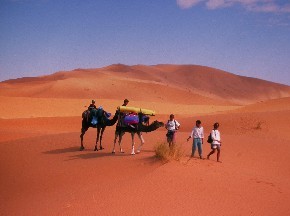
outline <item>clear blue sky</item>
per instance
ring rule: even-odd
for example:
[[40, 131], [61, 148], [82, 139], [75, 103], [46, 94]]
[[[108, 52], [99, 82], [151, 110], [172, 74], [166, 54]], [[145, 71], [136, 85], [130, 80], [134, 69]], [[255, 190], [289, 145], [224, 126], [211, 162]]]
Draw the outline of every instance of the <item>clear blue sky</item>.
[[260, 78], [290, 85], [290, 0], [118, 0], [28, 0], [0, 0], [0, 80], [29, 76], [37, 76], [63, 70], [70, 70], [78, 68], [95, 68], [117, 63], [132, 65], [137, 64], [144, 64], [148, 65], [164, 63], [177, 64], [195, 64], [209, 66], [225, 70], [236, 74]]

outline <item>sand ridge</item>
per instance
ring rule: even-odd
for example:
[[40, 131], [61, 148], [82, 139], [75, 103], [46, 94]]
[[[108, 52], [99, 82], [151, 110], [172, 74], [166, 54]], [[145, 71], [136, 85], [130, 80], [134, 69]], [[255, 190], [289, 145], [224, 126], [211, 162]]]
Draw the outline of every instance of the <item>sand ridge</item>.
[[209, 67], [190, 65], [164, 65], [146, 66], [142, 65], [130, 66], [119, 64], [97, 69], [79, 69], [69, 72], [59, 72], [51, 75], [35, 78], [28, 78], [12, 80], [0, 83], [0, 95], [5, 96], [11, 96], [61, 98], [92, 98], [97, 97], [107, 99], [118, 99], [121, 91], [124, 96], [129, 97], [134, 100], [153, 101], [171, 101], [177, 103], [194, 104], [237, 104], [241, 105], [266, 100], [290, 96], [290, 87], [288, 86], [257, 79], [239, 76]]

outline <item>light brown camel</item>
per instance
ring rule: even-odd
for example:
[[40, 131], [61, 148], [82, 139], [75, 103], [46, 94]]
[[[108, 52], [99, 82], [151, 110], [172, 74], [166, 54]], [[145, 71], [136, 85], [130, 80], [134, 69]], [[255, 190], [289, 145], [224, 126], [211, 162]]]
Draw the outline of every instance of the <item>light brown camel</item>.
[[139, 153], [144, 143], [144, 138], [143, 140], [142, 132], [151, 132], [156, 130], [160, 127], [161, 127], [165, 126], [163, 122], [155, 121], [152, 124], [148, 125], [144, 125], [142, 122], [143, 116], [145, 116], [141, 113], [139, 113], [139, 123], [133, 128], [129, 126], [118, 126], [117, 124], [115, 134], [114, 145], [112, 153], [114, 154], [115, 152], [115, 147], [117, 139], [119, 136], [118, 144], [119, 142], [120, 151], [121, 153], [125, 153], [124, 152], [121, 145], [122, 138], [123, 136], [126, 132], [131, 133], [132, 141], [132, 149], [131, 154], [133, 155], [135, 154], [135, 150], [134, 145], [135, 147], [135, 143], [134, 138], [136, 133], [137, 134], [141, 142], [140, 146], [138, 148], [137, 153]]

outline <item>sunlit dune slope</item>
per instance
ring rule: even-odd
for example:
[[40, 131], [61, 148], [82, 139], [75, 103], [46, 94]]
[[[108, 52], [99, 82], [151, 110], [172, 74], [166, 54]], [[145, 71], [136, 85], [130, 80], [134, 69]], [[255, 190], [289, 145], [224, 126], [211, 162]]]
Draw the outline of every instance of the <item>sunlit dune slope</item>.
[[290, 96], [290, 87], [288, 86], [257, 79], [239, 76], [223, 71], [216, 69], [202, 66], [190, 65], [162, 65], [148, 66], [140, 65], [130, 66], [119, 64], [97, 69], [78, 69], [68, 72], [58, 72], [54, 74], [46, 76], [31, 78], [23, 78], [7, 81], [0, 83], [0, 96], [20, 97], [57, 98], [77, 98], [118, 99], [126, 97], [133, 100], [155, 102], [170, 102], [184, 104], [211, 104], [222, 105], [245, 104], [266, 100]]

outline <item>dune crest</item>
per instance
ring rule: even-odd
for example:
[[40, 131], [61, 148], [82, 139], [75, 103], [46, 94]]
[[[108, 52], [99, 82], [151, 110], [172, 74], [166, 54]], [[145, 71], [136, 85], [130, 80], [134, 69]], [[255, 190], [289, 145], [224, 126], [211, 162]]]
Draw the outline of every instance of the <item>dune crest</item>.
[[290, 97], [290, 87], [288, 86], [258, 79], [235, 75], [224, 71], [204, 66], [190, 65], [155, 65], [151, 66], [139, 65], [130, 66], [119, 64], [115, 64], [107, 67], [96, 69], [78, 69], [67, 72], [58, 72], [54, 74], [46, 76], [30, 78], [23, 78], [5, 81], [0, 83], [0, 96], [19, 97], [56, 98], [83, 98], [118, 99], [118, 98], [129, 97], [135, 100], [145, 100], [150, 102], [171, 101], [175, 103], [190, 104], [196, 104], [243, 105], [260, 101], [285, 97]]

